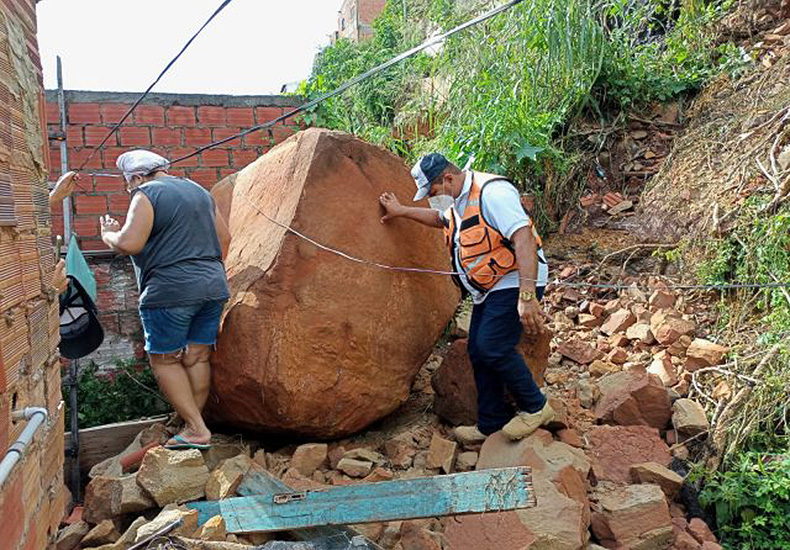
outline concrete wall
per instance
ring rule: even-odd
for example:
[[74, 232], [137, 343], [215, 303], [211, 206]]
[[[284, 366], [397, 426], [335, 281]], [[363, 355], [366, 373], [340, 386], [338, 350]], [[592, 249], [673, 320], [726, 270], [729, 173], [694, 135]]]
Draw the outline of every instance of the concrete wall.
[[11, 423], [11, 412], [29, 406], [46, 407], [50, 418], [38, 431], [31, 445], [0, 490], [0, 546], [5, 550], [37, 550], [45, 548], [56, 532], [69, 499], [63, 480], [64, 442], [59, 360], [57, 355], [58, 327], [57, 296], [50, 287], [54, 263], [51, 223], [47, 199], [48, 149], [42, 129], [44, 105], [41, 69], [36, 38], [35, 0], [4, 0], [0, 6], [0, 453], [4, 454], [9, 445], [15, 441], [24, 427], [25, 422]]
[[372, 37], [374, 33], [372, 25], [378, 15], [380, 15], [386, 5], [386, 0], [344, 0], [338, 13], [338, 23], [335, 38], [345, 38], [357, 42]]
[[[244, 129], [276, 118], [301, 103], [301, 98], [289, 96], [242, 96], [156, 93], [148, 96], [119, 131], [87, 165], [86, 171], [114, 171], [117, 155], [134, 148], [150, 149], [168, 158], [176, 158], [209, 143], [237, 133]], [[137, 287], [130, 259], [115, 256], [100, 240], [98, 216], [109, 213], [123, 222], [130, 200], [120, 179], [88, 175], [80, 183], [84, 190], [76, 190], [72, 204], [72, 221], [81, 249], [87, 253], [98, 284], [98, 306], [106, 337], [103, 346], [89, 358], [101, 365], [111, 366], [117, 358], [142, 357], [142, 334], [137, 311]], [[66, 142], [70, 167], [76, 167], [93, 152], [109, 130], [123, 115], [140, 94], [129, 93], [66, 91], [67, 115]], [[297, 131], [296, 122], [292, 119], [276, 125], [269, 131], [257, 132], [203, 153], [171, 169], [172, 174], [188, 177], [209, 189], [222, 178], [239, 170]], [[60, 174], [60, 146], [57, 97], [55, 91], [46, 91], [46, 117], [50, 136], [49, 151], [52, 161], [51, 180], [56, 180]], [[53, 232], [63, 234], [63, 212], [58, 206], [53, 212]]]

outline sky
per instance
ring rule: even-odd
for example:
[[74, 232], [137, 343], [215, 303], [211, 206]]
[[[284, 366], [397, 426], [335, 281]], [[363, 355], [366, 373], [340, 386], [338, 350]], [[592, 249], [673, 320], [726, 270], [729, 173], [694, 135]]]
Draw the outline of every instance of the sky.
[[[64, 88], [74, 90], [142, 92], [221, 3], [216, 0], [42, 0], [37, 4], [38, 36], [46, 89], [56, 88], [56, 54], [62, 57]], [[309, 75], [314, 56], [328, 41], [329, 34], [337, 27], [337, 16], [342, 0], [234, 0], [208, 26], [153, 90], [157, 92], [248, 95], [277, 94], [283, 84], [304, 79]]]

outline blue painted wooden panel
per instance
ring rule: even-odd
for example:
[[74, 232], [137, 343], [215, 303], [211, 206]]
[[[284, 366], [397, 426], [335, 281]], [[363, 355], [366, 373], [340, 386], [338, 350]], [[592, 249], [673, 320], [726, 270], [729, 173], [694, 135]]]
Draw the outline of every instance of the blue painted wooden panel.
[[[346, 548], [349, 541], [355, 541], [355, 550], [374, 550], [374, 545], [352, 528], [344, 526], [318, 526], [311, 528], [294, 530], [292, 534], [296, 539], [304, 541], [332, 541], [332, 543], [324, 543], [323, 547], [330, 548]], [[254, 463], [237, 490], [239, 496], [265, 495], [271, 500], [275, 494], [292, 491], [289, 486], [259, 466]], [[188, 502], [187, 507], [198, 510], [198, 525], [202, 526], [210, 518], [217, 515], [221, 515], [220, 501]]]
[[536, 505], [529, 467], [521, 467], [471, 472], [441, 476], [328, 488], [320, 490], [240, 497], [219, 501], [220, 512], [226, 522], [228, 532], [236, 533], [282, 531], [312, 527], [377, 522], [518, 509]]

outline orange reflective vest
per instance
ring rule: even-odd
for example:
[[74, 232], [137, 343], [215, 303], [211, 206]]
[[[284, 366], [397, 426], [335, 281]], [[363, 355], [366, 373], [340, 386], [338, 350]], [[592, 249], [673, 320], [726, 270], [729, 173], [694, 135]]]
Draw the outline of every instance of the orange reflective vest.
[[[491, 290], [503, 276], [518, 269], [514, 247], [511, 242], [485, 220], [482, 210], [481, 199], [485, 186], [494, 181], [510, 181], [503, 177], [485, 173], [473, 172], [472, 177], [472, 184], [463, 216], [458, 223], [453, 206], [447, 210], [444, 217], [445, 223], [444, 231], [445, 239], [455, 266], [456, 245], [460, 265], [470, 285], [477, 290], [483, 292]], [[540, 252], [542, 246], [542, 241], [530, 219], [530, 226]], [[454, 239], [458, 231], [458, 240]]]

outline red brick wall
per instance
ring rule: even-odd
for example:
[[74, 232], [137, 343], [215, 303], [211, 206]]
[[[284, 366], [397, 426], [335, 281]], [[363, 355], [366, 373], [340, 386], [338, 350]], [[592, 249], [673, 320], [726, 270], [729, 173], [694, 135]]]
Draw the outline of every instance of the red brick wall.
[[[168, 158], [175, 158], [189, 153], [202, 146], [235, 134], [246, 128], [272, 120], [300, 103], [298, 98], [278, 96], [224, 96], [165, 94], [152, 94], [133, 114], [119, 131], [86, 166], [86, 171], [115, 171], [115, 160], [122, 152], [137, 148], [150, 149]], [[136, 98], [136, 94], [66, 91], [67, 123], [66, 140], [70, 168], [75, 168], [93, 152], [112, 126], [120, 119]], [[293, 121], [285, 121], [266, 131], [257, 132], [207, 151], [174, 167], [170, 173], [190, 178], [209, 189], [220, 179], [239, 170], [295, 132]], [[73, 203], [74, 229], [83, 250], [107, 250], [100, 239], [98, 217], [108, 213], [122, 220], [130, 202], [121, 179], [88, 175], [80, 184], [86, 191], [76, 190]], [[47, 91], [47, 119], [50, 135], [57, 136], [59, 118], [55, 92]], [[60, 176], [60, 140], [55, 137], [49, 140], [53, 182]], [[53, 212], [53, 229], [60, 235], [63, 231], [63, 214], [58, 207]]]
[[26, 422], [11, 423], [11, 412], [26, 407], [46, 407], [50, 418], [39, 429], [24, 455], [0, 489], [0, 547], [4, 550], [25, 550], [44, 549], [55, 534], [69, 499], [63, 480], [63, 410], [60, 385], [60, 366], [57, 358], [58, 328], [57, 296], [50, 286], [54, 264], [50, 217], [47, 198], [48, 149], [44, 132], [42, 77], [36, 37], [35, 0], [4, 0], [0, 5], [0, 152], [0, 197], [4, 206], [0, 228], [0, 406], [0, 454], [18, 438]]
[[[152, 94], [133, 114], [119, 131], [86, 167], [86, 172], [101, 171], [115, 172], [115, 161], [118, 155], [132, 148], [148, 148], [168, 158], [181, 156], [211, 142], [233, 135], [246, 128], [269, 121], [300, 104], [299, 98], [279, 96], [235, 96]], [[123, 221], [130, 200], [120, 179], [86, 175], [80, 183], [86, 190], [76, 190], [72, 204], [73, 230], [82, 249], [90, 255], [89, 262], [97, 280], [100, 319], [105, 330], [105, 342], [89, 359], [103, 366], [112, 366], [117, 359], [143, 356], [142, 333], [137, 310], [138, 291], [131, 262], [110, 252], [100, 240], [98, 217], [108, 213]], [[66, 91], [67, 121], [66, 141], [70, 168], [76, 168], [96, 147], [137, 98], [137, 94], [126, 93]], [[173, 174], [188, 177], [208, 188], [227, 175], [236, 172], [294, 133], [295, 127], [290, 120], [267, 131], [254, 133], [204, 153], [170, 170]], [[50, 134], [51, 178], [54, 182], [60, 174], [60, 145], [56, 93], [47, 90], [47, 120]], [[58, 206], [53, 212], [53, 232], [63, 234], [63, 210]]]

